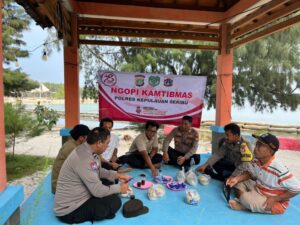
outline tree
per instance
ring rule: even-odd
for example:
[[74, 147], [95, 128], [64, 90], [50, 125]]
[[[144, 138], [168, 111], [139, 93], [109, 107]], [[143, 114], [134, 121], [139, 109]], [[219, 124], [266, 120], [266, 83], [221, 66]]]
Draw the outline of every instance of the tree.
[[[300, 103], [300, 97], [297, 91], [300, 87], [299, 65], [300, 51], [300, 27], [298, 26], [242, 46], [234, 50], [233, 104], [240, 106], [244, 106], [247, 101], [254, 106], [257, 111], [262, 111], [267, 110], [271, 111], [279, 107], [288, 110], [296, 110]], [[81, 48], [81, 68], [85, 78], [85, 84], [83, 92], [83, 98], [92, 98], [97, 99], [97, 86], [95, 78], [98, 70], [114, 70], [132, 72], [159, 73], [164, 74], [208, 76], [205, 97], [207, 108], [215, 107], [216, 77], [216, 52], [208, 51], [189, 51], [173, 49], [147, 49], [123, 47], [104, 47], [83, 45]], [[167, 40], [151, 40], [139, 38], [133, 40], [138, 41], [171, 42]], [[117, 38], [121, 41], [134, 41], [130, 38]], [[177, 43], [196, 43], [187, 41], [170, 41]]]
[[246, 45], [239, 47], [235, 52], [235, 69], [233, 86], [234, 94], [233, 99], [235, 103], [240, 106], [244, 105], [246, 100], [248, 100], [250, 104], [254, 106], [257, 111], [267, 110], [272, 111], [278, 107], [283, 108], [281, 109], [296, 111], [300, 103], [300, 96], [299, 92], [300, 84], [300, 26], [297, 26], [283, 32], [277, 33]]
[[50, 94], [53, 95], [51, 96], [57, 99], [63, 99], [64, 97], [64, 84], [60, 83], [54, 83], [46, 82], [42, 84], [46, 85], [45, 86], [49, 88], [49, 90], [54, 94]]
[[18, 57], [28, 57], [29, 54], [27, 50], [22, 50], [21, 47], [27, 44], [22, 40], [23, 36], [22, 32], [25, 30], [29, 30], [30, 21], [30, 17], [26, 13], [23, 8], [18, 5], [12, 0], [4, 0], [3, 3], [2, 15], [3, 15], [2, 27], [3, 31], [2, 33], [3, 49], [3, 59], [5, 64], [9, 64], [12, 62], [16, 62]]
[[30, 18], [25, 12], [23, 8], [18, 5], [12, 0], [4, 0], [3, 5], [2, 11], [3, 15], [2, 27], [3, 29], [2, 33], [3, 49], [3, 61], [6, 68], [4, 71], [4, 89], [5, 95], [12, 96], [19, 96], [21, 91], [31, 90], [38, 87], [38, 83], [33, 81], [29, 79], [28, 75], [22, 72], [20, 68], [15, 70], [10, 67], [12, 63], [16, 63], [18, 58], [23, 57], [28, 57], [29, 51], [20, 49], [27, 44], [22, 40], [23, 36], [22, 32], [29, 29]]
[[30, 116], [25, 113], [24, 114], [25, 106], [23, 105], [19, 102], [15, 106], [10, 103], [5, 103], [4, 111], [5, 125], [5, 132], [12, 145], [12, 155], [14, 159], [16, 137], [18, 137], [21, 133], [26, 131], [29, 130], [32, 120]]
[[39, 83], [30, 79], [29, 79], [27, 74], [21, 72], [19, 69], [15, 70], [4, 69], [4, 78], [3, 76], [4, 84], [4, 95], [7, 96], [17, 97], [21, 96], [21, 92], [26, 91], [32, 90], [33, 89], [39, 87]]

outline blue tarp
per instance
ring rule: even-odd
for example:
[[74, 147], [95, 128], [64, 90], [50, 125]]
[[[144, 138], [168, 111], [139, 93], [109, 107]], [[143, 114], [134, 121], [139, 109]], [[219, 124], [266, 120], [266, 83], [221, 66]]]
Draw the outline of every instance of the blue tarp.
[[[299, 225], [300, 209], [300, 196], [297, 196], [291, 200], [290, 205], [285, 214], [281, 215], [270, 215], [247, 212], [235, 211], [229, 208], [227, 203], [224, 198], [222, 192], [222, 183], [213, 179], [209, 185], [203, 187], [199, 182], [195, 188], [199, 191], [201, 199], [197, 206], [189, 205], [185, 202], [185, 191], [173, 191], [166, 189], [166, 196], [160, 199], [154, 201], [150, 201], [147, 196], [147, 190], [141, 190], [133, 188], [136, 198], [142, 200], [145, 206], [149, 207], [149, 213], [133, 218], [124, 218], [120, 209], [114, 219], [95, 222], [94, 224], [113, 225], [118, 224], [127, 225], [125, 224], [154, 225], [158, 224], [179, 225], [269, 225]], [[53, 196], [50, 190], [51, 180], [51, 176], [48, 175], [41, 187], [37, 189], [34, 193], [25, 203], [22, 208], [22, 225], [32, 224], [33, 225], [60, 224], [54, 215], [52, 210], [53, 206]], [[169, 175], [175, 177], [178, 169], [167, 165], [162, 165], [162, 175]], [[148, 180], [152, 180], [150, 170], [139, 170], [135, 169], [130, 174], [137, 179], [141, 173], [145, 173]], [[207, 160], [208, 155], [202, 155], [201, 164]], [[129, 199], [122, 199], [123, 203]], [[130, 184], [132, 187], [133, 180]]]

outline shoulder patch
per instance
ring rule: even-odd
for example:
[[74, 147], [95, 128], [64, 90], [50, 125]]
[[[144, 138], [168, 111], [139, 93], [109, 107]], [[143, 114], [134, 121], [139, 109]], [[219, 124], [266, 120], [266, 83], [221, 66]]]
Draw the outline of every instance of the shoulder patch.
[[91, 160], [90, 165], [91, 170], [95, 171], [99, 169], [99, 167], [97, 163], [98, 162], [92, 161]]
[[246, 143], [242, 143], [240, 147], [241, 157], [242, 155], [241, 160], [243, 162], [248, 162], [252, 161], [253, 157], [253, 155], [252, 151], [251, 151]]

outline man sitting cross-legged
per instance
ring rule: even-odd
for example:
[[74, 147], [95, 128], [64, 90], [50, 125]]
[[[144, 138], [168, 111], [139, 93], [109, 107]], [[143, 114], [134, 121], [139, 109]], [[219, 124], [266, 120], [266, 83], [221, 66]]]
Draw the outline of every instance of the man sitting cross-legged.
[[249, 142], [241, 136], [240, 128], [236, 123], [231, 123], [224, 126], [225, 133], [225, 137], [220, 140], [218, 148], [210, 158], [204, 164], [197, 168], [198, 171], [209, 175], [213, 178], [221, 181], [225, 181], [230, 175], [236, 176], [241, 174], [239, 173], [249, 166], [249, 162], [253, 159], [253, 154]]
[[[101, 128], [96, 128], [88, 135], [86, 143], [79, 146], [71, 153], [64, 163], [59, 175], [55, 197], [55, 201], [54, 212], [59, 219], [65, 223], [81, 223], [87, 221], [94, 221], [113, 218], [121, 206], [121, 201], [118, 195], [120, 193], [126, 193], [128, 190], [128, 182], [131, 177], [125, 174], [120, 174], [112, 170], [107, 170], [101, 167], [101, 162], [99, 158], [99, 155], [104, 152], [108, 145], [110, 138], [110, 133], [107, 129]], [[102, 178], [110, 181], [110, 184], [106, 185], [102, 182]], [[114, 184], [116, 180], [120, 180], [118, 184]]]
[[228, 178], [226, 184], [237, 189], [238, 200], [230, 200], [229, 203], [230, 207], [235, 210], [249, 210], [253, 212], [279, 214], [284, 213], [289, 204], [289, 199], [300, 193], [300, 182], [292, 175], [290, 171], [275, 158], [275, 154], [279, 147], [279, 140], [273, 135], [268, 133], [260, 136], [253, 135], [257, 140], [254, 151], [255, 159], [252, 161], [248, 171], [243, 172], [241, 175], [234, 177], [233, 176]]
[[[180, 167], [183, 166], [187, 172], [191, 164], [192, 158], [195, 164], [199, 164], [200, 160], [200, 155], [196, 153], [198, 147], [199, 137], [198, 132], [192, 128], [192, 116], [184, 116], [180, 126], [173, 129], [171, 133], [166, 137], [163, 143], [163, 160], [171, 165], [175, 165]], [[175, 149], [169, 146], [170, 142], [174, 137], [174, 141]]]
[[129, 152], [126, 153], [126, 161], [131, 167], [136, 168], [140, 168], [142, 169], [147, 167], [150, 168], [153, 176], [157, 176], [158, 172], [155, 169], [159, 168], [162, 160], [162, 155], [157, 153], [158, 151], [158, 141], [157, 132], [160, 125], [154, 121], [147, 121], [145, 127], [145, 131], [144, 131], [136, 137], [130, 147]]

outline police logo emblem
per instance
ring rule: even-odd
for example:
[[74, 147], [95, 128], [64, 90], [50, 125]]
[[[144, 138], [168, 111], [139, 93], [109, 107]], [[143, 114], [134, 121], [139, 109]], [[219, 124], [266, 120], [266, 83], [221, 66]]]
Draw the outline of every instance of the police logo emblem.
[[143, 75], [135, 75], [135, 85], [139, 87], [144, 86], [144, 82], [145, 76]]
[[173, 79], [169, 78], [165, 78], [167, 79], [164, 79], [164, 86], [169, 87], [173, 86]]
[[158, 76], [150, 76], [149, 79], [149, 85], [151, 85], [153, 87], [158, 86], [160, 83], [160, 77]]

